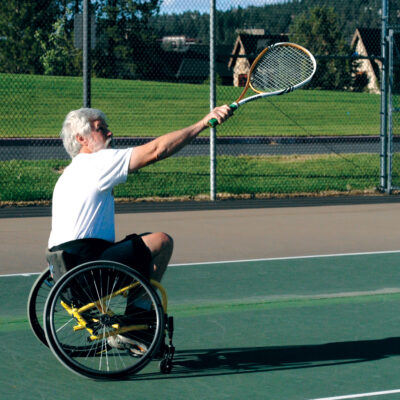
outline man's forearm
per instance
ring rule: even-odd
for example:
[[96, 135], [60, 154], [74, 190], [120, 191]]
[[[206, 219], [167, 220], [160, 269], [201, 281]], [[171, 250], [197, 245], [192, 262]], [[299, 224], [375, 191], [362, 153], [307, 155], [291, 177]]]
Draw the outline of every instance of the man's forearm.
[[168, 157], [176, 153], [182, 148], [188, 144], [200, 133], [206, 128], [206, 126], [203, 121], [200, 121], [190, 126], [164, 135], [156, 139], [155, 139], [154, 143], [157, 147], [157, 155], [156, 160], [160, 160]]

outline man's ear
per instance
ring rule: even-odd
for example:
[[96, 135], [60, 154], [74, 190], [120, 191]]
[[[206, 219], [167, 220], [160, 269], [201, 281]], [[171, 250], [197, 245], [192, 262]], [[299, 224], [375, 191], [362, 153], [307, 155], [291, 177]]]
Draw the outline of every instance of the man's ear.
[[78, 134], [76, 134], [76, 139], [78, 143], [82, 146], [87, 146], [88, 142], [86, 138], [82, 135]]

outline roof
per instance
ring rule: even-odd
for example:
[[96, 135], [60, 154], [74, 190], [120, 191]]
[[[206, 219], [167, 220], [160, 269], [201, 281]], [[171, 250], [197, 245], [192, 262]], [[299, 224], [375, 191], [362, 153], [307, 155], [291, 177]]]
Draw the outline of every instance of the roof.
[[357, 28], [352, 41], [352, 45], [354, 45], [357, 38], [361, 40], [364, 46], [366, 52], [365, 56], [374, 56], [379, 57], [381, 54], [381, 28]]
[[[173, 57], [175, 60], [176, 71], [175, 75], [177, 78], [194, 77], [202, 77], [204, 78], [209, 76], [210, 61], [209, 54], [210, 50], [208, 45], [203, 45], [198, 44], [189, 46], [188, 50], [179, 54], [174, 53]], [[227, 77], [232, 76], [232, 72], [227, 68], [226, 61], [227, 57], [230, 53], [231, 46], [225, 46], [216, 46], [216, 67], [217, 73], [221, 76], [225, 76]]]
[[237, 37], [241, 42], [245, 51], [245, 54], [252, 54], [261, 52], [264, 48], [272, 44], [279, 42], [287, 42], [288, 40], [287, 35], [280, 34], [278, 35], [259, 35], [241, 34]]
[[[381, 56], [381, 28], [357, 28], [353, 37], [352, 42], [352, 46], [354, 46], [356, 39], [359, 38], [362, 42], [364, 46], [366, 52], [365, 56], [373, 57], [373, 56], [377, 57]], [[394, 33], [394, 41], [398, 46], [400, 43], [400, 33]]]

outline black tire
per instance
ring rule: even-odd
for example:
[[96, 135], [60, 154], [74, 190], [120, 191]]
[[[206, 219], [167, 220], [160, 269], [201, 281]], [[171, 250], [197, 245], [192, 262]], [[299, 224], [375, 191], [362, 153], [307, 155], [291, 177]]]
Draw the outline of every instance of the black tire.
[[30, 324], [32, 330], [37, 339], [43, 344], [48, 347], [43, 327], [43, 313], [45, 304], [50, 291], [54, 287], [54, 282], [52, 278], [48, 267], [38, 277], [33, 285], [28, 298], [27, 306], [28, 320]]
[[[63, 365], [79, 375], [97, 379], [107, 379], [119, 378], [139, 371], [150, 362], [154, 353], [158, 348], [163, 337], [164, 329], [164, 314], [160, 299], [151, 285], [139, 273], [125, 265], [119, 263], [106, 261], [97, 261], [80, 265], [67, 273], [58, 281], [48, 298], [44, 311], [44, 330], [50, 349]], [[135, 325], [138, 330], [131, 330], [123, 335], [140, 343], [143, 347], [140, 354], [133, 354], [132, 349], [110, 347], [108, 336], [114, 336], [118, 328], [132, 329]], [[107, 298], [104, 302], [105, 309], [101, 310], [101, 306], [79, 311], [92, 331], [92, 337], [87, 328], [76, 330], [72, 328], [78, 325], [77, 318], [69, 314], [61, 303], [79, 309], [88, 304], [93, 303], [119, 290], [119, 295]], [[127, 308], [128, 301], [138, 300], [137, 293], [142, 300], [145, 296], [151, 303], [148, 311], [132, 307]], [[121, 290], [130, 285], [136, 285], [130, 290]]]

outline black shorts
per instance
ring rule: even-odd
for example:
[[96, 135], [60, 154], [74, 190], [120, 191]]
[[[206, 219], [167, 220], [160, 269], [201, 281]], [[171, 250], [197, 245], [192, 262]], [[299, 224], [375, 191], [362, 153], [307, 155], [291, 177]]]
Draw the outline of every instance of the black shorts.
[[100, 260], [115, 261], [129, 266], [136, 270], [149, 280], [150, 272], [152, 258], [151, 253], [141, 237], [137, 234], [127, 235], [126, 238], [118, 242], [110, 242], [100, 239], [81, 239], [70, 241], [54, 247], [50, 249], [50, 252], [58, 250], [63, 250], [65, 254], [64, 258], [67, 270], [86, 262]]
[[98, 259], [102, 259], [106, 260], [119, 262], [128, 265], [140, 273], [148, 279], [150, 278], [150, 271], [152, 258], [151, 253], [141, 237], [137, 234], [133, 234], [120, 241], [114, 243], [101, 253]]

